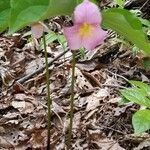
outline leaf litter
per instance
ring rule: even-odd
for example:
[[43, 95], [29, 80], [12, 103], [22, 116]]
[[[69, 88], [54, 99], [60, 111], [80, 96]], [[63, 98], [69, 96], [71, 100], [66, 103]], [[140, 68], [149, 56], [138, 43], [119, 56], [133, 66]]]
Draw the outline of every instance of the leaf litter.
[[[101, 47], [97, 48], [96, 53], [84, 60], [79, 58], [75, 70], [76, 74], [75, 75], [76, 80], [75, 89], [74, 115], [73, 126], [73, 134], [72, 147], [77, 150], [88, 149], [115, 150], [122, 150], [141, 149], [149, 145], [149, 136], [144, 137], [141, 135], [140, 140], [132, 135], [133, 133], [133, 129], [131, 123], [132, 114], [139, 108], [133, 104], [119, 105], [120, 100], [119, 91], [120, 88], [124, 88], [128, 86], [128, 79], [148, 80], [150, 74], [142, 69], [138, 62], [141, 60], [135, 58], [131, 52], [126, 48], [120, 49], [120, 43], [111, 42], [111, 38]], [[12, 149], [16, 150], [37, 149], [46, 149], [47, 133], [47, 111], [46, 88], [45, 72], [41, 72], [41, 73], [28, 80], [23, 84], [16, 83], [15, 81], [33, 72], [37, 69], [44, 65], [44, 59], [43, 52], [36, 49], [33, 43], [28, 41], [23, 37], [18, 35], [8, 38], [4, 37], [0, 37], [0, 61], [1, 65], [0, 72], [1, 89], [0, 102], [0, 149]], [[71, 59], [70, 54], [67, 54], [67, 58], [62, 58], [58, 60], [49, 68], [51, 76], [50, 78], [51, 84], [51, 96], [53, 101], [52, 106], [52, 116], [51, 143], [52, 149], [64, 149], [66, 141], [65, 137], [68, 129], [69, 121], [68, 114], [69, 110], [71, 77]], [[49, 60], [51, 60], [58, 55], [61, 45], [56, 40], [49, 44]], [[62, 27], [58, 26], [58, 31]], [[123, 55], [126, 51], [128, 55]]]

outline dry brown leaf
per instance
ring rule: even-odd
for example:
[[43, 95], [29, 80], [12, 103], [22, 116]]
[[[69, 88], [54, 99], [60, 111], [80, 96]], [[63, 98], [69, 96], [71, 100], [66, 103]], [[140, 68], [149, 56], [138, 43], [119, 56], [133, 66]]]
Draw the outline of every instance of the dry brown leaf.
[[87, 72], [94, 70], [96, 68], [97, 64], [95, 61], [86, 61], [88, 62], [78, 63], [75, 65], [79, 68], [81, 69], [79, 70], [85, 71], [89, 71]]
[[150, 138], [149, 140], [145, 140], [138, 145], [139, 146], [133, 149], [134, 150], [141, 150], [148, 149], [146, 150], [150, 149]]
[[12, 106], [17, 109], [18, 109], [21, 114], [25, 114], [32, 113], [33, 112], [35, 108], [33, 104], [31, 102], [21, 101], [15, 101], [15, 99], [12, 103]]
[[94, 143], [97, 147], [98, 149], [103, 150], [125, 150], [124, 148], [120, 147], [118, 143], [112, 139], [109, 139], [103, 135], [103, 133], [99, 130], [88, 130], [89, 134], [89, 137], [92, 143]]
[[93, 87], [89, 82], [84, 76], [81, 71], [77, 68], [75, 70], [76, 82], [76, 86], [78, 91], [81, 92], [83, 90], [92, 89]]
[[87, 100], [88, 105], [87, 103], [86, 111], [88, 111], [92, 110], [96, 108], [100, 105], [100, 100], [102, 100], [108, 96], [109, 96], [109, 93], [107, 88], [103, 89], [101, 89], [97, 92], [92, 94], [93, 95], [88, 96], [86, 102]]
[[60, 113], [61, 114], [66, 114], [66, 113], [62, 107], [62, 106], [59, 105], [53, 101], [52, 104], [52, 111], [53, 111], [58, 114]]
[[100, 100], [96, 97], [94, 95], [90, 95], [92, 96], [87, 97], [87, 103], [86, 110], [87, 112], [95, 109], [100, 105]]
[[82, 113], [78, 112], [74, 114], [73, 123], [73, 128], [76, 133], [78, 131], [76, 129], [80, 128], [79, 127], [79, 126], [81, 119], [81, 114]]
[[98, 109], [95, 109], [89, 112], [88, 113], [85, 117], [86, 121], [87, 120], [92, 116], [94, 115], [92, 114], [96, 114], [94, 113], [98, 111]]
[[13, 148], [13, 146], [9, 141], [4, 138], [5, 137], [0, 136], [0, 149], [6, 149]]
[[114, 116], [119, 116], [124, 113], [125, 113], [125, 112], [127, 108], [132, 106], [133, 105], [132, 101], [130, 104], [129, 102], [126, 106], [122, 107], [121, 106], [116, 108], [114, 108], [114, 113], [115, 111]]
[[44, 150], [45, 147], [46, 149], [46, 142], [47, 142], [46, 138], [47, 134], [47, 130], [37, 130], [36, 132], [32, 133], [31, 138], [29, 142], [32, 146], [32, 148]]
[[10, 142], [9, 143], [15, 147], [17, 145], [24, 141], [25, 141], [29, 139], [28, 135], [25, 134], [24, 131], [20, 131], [16, 128], [11, 127], [11, 129], [9, 128], [6, 134], [4, 134], [6, 135], [2, 137], [5, 137], [6, 140]]

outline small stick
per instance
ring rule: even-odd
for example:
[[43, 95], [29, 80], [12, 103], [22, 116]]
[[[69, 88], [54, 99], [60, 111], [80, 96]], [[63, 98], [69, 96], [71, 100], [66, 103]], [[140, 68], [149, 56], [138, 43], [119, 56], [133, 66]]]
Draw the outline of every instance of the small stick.
[[148, 0], [147, 1], [146, 0], [142, 6], [141, 6], [139, 10], [141, 11], [142, 10], [145, 5], [146, 7], [146, 4], [150, 1]]
[[[45, 70], [45, 66], [42, 67], [38, 69], [34, 72], [25, 76], [22, 78], [16, 81], [19, 82], [21, 84], [22, 84], [31, 78], [35, 75], [36, 75], [44, 71]], [[69, 49], [67, 49], [67, 50], [63, 52], [57, 56], [52, 60], [48, 63], [48, 66], [50, 66], [57, 60], [69, 51]]]
[[112, 72], [107, 69], [106, 70], [107, 72], [115, 76], [119, 77], [123, 79], [127, 82], [129, 83], [129, 80], [123, 76]]

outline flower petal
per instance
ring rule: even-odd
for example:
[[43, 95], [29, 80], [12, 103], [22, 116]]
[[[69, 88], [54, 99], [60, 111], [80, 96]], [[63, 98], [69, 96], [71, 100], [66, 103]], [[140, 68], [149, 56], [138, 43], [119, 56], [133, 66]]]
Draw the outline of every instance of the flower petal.
[[87, 23], [92, 24], [97, 24], [97, 25], [101, 23], [101, 14], [99, 10], [98, 6], [91, 2], [87, 0], [85, 0], [75, 8], [74, 15], [74, 23], [77, 24]]
[[64, 34], [68, 43], [70, 49], [75, 50], [81, 48], [81, 38], [78, 33], [79, 27], [80, 26], [74, 25], [76, 26], [69, 27], [65, 27], [64, 30]]
[[103, 30], [99, 27], [95, 27], [95, 28], [92, 35], [88, 37], [82, 39], [82, 46], [86, 48], [88, 50], [92, 50], [97, 46], [103, 43], [107, 36], [107, 32]]
[[34, 23], [31, 27], [31, 31], [33, 35], [33, 37], [38, 39], [39, 38], [43, 35], [44, 29], [43, 25], [39, 23]]

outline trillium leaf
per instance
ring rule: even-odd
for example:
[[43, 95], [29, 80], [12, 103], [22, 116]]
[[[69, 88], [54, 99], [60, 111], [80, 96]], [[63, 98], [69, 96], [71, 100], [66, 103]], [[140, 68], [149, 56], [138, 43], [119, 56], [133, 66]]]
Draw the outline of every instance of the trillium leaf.
[[[61, 15], [70, 15], [73, 11], [76, 5], [80, 4], [79, 3], [83, 2], [83, 0], [50, 0], [50, 2], [46, 13], [44, 17], [44, 18], [48, 18], [52, 16]], [[96, 0], [92, 0], [90, 1], [96, 3]]]
[[45, 16], [44, 14], [44, 18], [48, 18], [52, 16], [61, 15], [67, 15], [72, 13], [74, 9], [78, 2], [77, 0], [50, 0], [50, 2], [47, 10]]
[[142, 29], [142, 25], [138, 18], [136, 18], [133, 14], [128, 11], [124, 9], [113, 8], [108, 10], [104, 12], [103, 13], [103, 24], [106, 28], [110, 28], [115, 31], [119, 34], [123, 36], [128, 40], [134, 44], [140, 49], [147, 55], [149, 55], [150, 53], [150, 44], [149, 44], [145, 34]]
[[49, 1], [50, 0], [11, 0], [11, 7], [10, 24], [10, 32], [14, 32], [18, 30], [27, 25], [31, 24], [40, 20], [44, 14], [48, 7]]
[[150, 129], [150, 110], [146, 109], [147, 110], [142, 110], [138, 111], [133, 115], [132, 122], [134, 128], [134, 132], [137, 133], [141, 133], [146, 131]]
[[35, 22], [36, 22], [49, 18], [53, 16], [60, 15], [64, 15], [72, 13], [74, 8], [77, 4], [77, 0], [56, 0], [18, 0], [11, 0], [11, 8], [10, 27], [10, 32], [14, 32], [22, 28]]
[[10, 0], [0, 0], [0, 32], [4, 31], [8, 26], [9, 19], [10, 13]]

